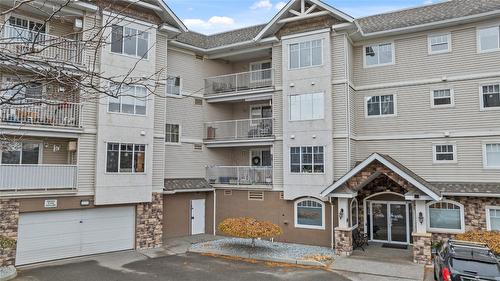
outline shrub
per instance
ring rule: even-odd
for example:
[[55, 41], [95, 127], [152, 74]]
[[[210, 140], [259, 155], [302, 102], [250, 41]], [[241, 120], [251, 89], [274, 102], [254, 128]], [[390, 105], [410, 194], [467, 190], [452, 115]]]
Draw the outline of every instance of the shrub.
[[16, 240], [4, 236], [0, 236], [0, 249], [11, 249], [15, 247], [16, 245]]
[[490, 249], [497, 255], [500, 255], [500, 232], [498, 231], [473, 231], [471, 232], [467, 232], [463, 234], [457, 235], [456, 238], [457, 240], [461, 240], [474, 242], [478, 242], [487, 244]]
[[221, 222], [218, 227], [219, 231], [231, 236], [242, 238], [252, 238], [252, 247], [256, 246], [255, 245], [255, 239], [258, 238], [274, 237], [282, 234], [282, 229], [277, 225], [267, 221], [259, 221], [253, 218], [229, 218]]

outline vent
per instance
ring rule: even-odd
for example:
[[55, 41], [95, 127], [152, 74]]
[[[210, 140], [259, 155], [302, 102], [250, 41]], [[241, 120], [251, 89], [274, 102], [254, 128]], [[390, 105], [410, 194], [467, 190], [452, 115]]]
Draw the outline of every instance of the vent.
[[224, 190], [224, 195], [227, 196], [231, 196], [232, 194], [232, 190]]
[[195, 58], [196, 56], [196, 59], [200, 60], [204, 60], [204, 56], [199, 54], [196, 54]]
[[200, 151], [203, 150], [203, 145], [199, 143], [195, 143], [197, 144], [194, 144], [194, 150]]
[[263, 201], [264, 199], [264, 192], [252, 191], [248, 191], [248, 200], [254, 200]]
[[203, 104], [203, 99], [199, 98], [195, 98], [194, 101], [194, 105], [202, 106]]
[[280, 192], [279, 194], [279, 198], [280, 200], [284, 200], [284, 192]]

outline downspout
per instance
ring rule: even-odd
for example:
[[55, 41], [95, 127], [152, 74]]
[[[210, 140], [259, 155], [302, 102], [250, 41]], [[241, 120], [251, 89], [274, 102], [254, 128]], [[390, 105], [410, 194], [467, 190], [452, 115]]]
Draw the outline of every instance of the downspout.
[[334, 215], [333, 209], [334, 207], [332, 202], [332, 198], [330, 196], [329, 199], [331, 210], [331, 247], [332, 251], [335, 247], [334, 235], [334, 219], [333, 215]]
[[345, 85], [346, 97], [346, 118], [347, 140], [347, 171], [350, 171], [351, 167], [351, 127], [350, 120], [351, 122], [350, 109], [350, 83], [349, 66], [348, 68], [349, 62], [349, 57], [347, 41], [348, 39], [347, 34], [344, 34], [344, 68], [346, 81]]
[[213, 193], [213, 234], [215, 237], [216, 233], [216, 191], [214, 188]]

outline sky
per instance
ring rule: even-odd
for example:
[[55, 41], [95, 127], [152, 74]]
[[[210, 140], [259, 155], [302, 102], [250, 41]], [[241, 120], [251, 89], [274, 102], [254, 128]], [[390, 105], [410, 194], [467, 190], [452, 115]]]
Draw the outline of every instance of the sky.
[[[190, 30], [199, 32], [205, 34], [211, 34], [258, 24], [267, 23], [287, 2], [287, 0], [164, 0], [171, 8], [184, 22]], [[400, 9], [439, 2], [441, 0], [323, 0], [323, 1], [340, 10], [356, 18]]]

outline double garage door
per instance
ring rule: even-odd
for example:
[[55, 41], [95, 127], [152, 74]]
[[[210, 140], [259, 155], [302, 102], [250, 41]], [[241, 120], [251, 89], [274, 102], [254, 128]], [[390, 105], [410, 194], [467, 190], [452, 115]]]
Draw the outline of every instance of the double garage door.
[[79, 256], [108, 252], [133, 249], [135, 237], [135, 210], [133, 206], [126, 207], [98, 208], [93, 209], [49, 212], [27, 213], [21, 214], [19, 219], [18, 240], [16, 258], [16, 265], [20, 265]]

